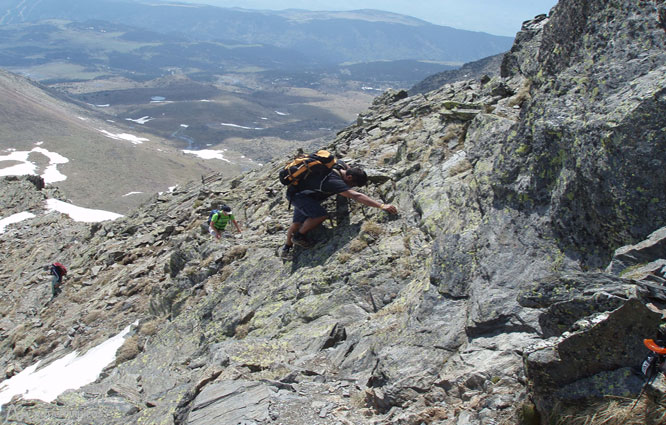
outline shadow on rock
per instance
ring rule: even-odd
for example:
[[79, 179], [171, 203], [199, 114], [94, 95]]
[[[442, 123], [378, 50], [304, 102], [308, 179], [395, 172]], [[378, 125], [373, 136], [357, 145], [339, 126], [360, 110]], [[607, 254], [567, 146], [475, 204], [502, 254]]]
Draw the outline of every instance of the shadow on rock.
[[313, 267], [324, 264], [327, 260], [348, 244], [353, 239], [360, 233], [361, 223], [351, 225], [337, 226], [329, 228], [322, 226], [310, 232], [311, 237], [316, 243], [314, 247], [307, 249], [295, 247], [294, 258], [292, 265], [292, 273], [297, 271], [302, 267]]

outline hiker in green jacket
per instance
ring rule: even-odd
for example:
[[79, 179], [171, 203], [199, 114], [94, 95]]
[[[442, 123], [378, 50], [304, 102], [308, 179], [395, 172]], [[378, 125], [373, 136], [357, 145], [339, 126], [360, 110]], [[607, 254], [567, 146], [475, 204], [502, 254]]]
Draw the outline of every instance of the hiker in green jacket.
[[228, 223], [232, 222], [240, 235], [241, 229], [234, 216], [232, 212], [230, 207], [225, 205], [217, 212], [213, 214], [210, 220], [209, 229], [210, 234], [215, 235], [216, 239], [221, 239], [221, 232], [224, 231]]

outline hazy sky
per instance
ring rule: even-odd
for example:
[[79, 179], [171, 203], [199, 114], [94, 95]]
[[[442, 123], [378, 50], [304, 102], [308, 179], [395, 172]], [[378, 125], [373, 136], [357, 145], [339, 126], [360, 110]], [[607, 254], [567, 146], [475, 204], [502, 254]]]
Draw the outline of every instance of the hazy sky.
[[522, 22], [542, 13], [548, 13], [558, 0], [335, 0], [184, 0], [185, 2], [210, 4], [223, 7], [239, 7], [249, 9], [267, 9], [278, 10], [292, 8], [311, 10], [336, 10], [375, 9], [389, 11], [415, 17], [435, 24], [476, 31], [481, 31], [499, 35], [515, 36], [516, 32], [520, 30]]

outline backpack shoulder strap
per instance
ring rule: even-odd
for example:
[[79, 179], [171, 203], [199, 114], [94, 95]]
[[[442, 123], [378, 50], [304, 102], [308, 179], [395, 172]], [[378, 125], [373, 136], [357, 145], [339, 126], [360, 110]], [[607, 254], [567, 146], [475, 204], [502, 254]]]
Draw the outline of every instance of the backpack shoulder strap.
[[334, 169], [336, 168], [332, 169], [331, 170], [331, 171], [325, 175], [324, 175], [319, 184], [318, 192], [324, 192], [323, 189], [323, 185], [326, 180], [333, 174], [339, 174], [339, 169]]

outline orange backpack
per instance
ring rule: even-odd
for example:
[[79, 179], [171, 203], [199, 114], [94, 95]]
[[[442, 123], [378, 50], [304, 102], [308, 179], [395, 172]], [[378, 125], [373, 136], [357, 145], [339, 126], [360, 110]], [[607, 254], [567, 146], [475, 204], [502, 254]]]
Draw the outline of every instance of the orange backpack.
[[292, 161], [285, 165], [279, 174], [280, 182], [284, 185], [288, 185], [292, 187], [297, 187], [299, 183], [310, 176], [314, 176], [322, 178], [329, 174], [336, 163], [336, 159], [333, 154], [325, 150], [320, 150], [315, 153], [307, 155], [300, 155]]

